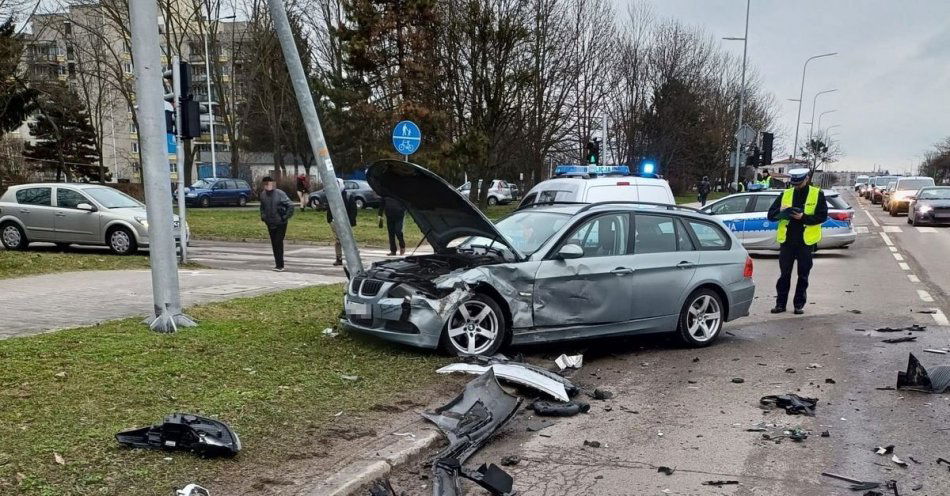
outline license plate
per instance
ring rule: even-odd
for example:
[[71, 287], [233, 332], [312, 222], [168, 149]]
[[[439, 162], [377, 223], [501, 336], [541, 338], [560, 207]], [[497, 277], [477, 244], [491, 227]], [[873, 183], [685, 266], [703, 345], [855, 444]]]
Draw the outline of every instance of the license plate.
[[369, 307], [366, 303], [347, 301], [345, 304], [345, 310], [347, 314], [365, 317], [369, 316], [370, 312]]

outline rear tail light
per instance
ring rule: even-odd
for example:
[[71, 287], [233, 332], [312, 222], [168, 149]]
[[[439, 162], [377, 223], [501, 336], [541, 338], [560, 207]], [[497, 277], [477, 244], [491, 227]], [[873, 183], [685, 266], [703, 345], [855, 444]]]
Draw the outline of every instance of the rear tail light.
[[753, 261], [751, 257], [747, 256], [746, 262], [745, 263], [744, 270], [743, 274], [744, 278], [753, 278]]
[[829, 217], [834, 220], [841, 221], [845, 221], [847, 222], [852, 220], [853, 216], [853, 212], [847, 211], [843, 212], [830, 212]]
[[618, 186], [630, 186], [630, 182], [628, 181], [620, 181], [615, 184]]

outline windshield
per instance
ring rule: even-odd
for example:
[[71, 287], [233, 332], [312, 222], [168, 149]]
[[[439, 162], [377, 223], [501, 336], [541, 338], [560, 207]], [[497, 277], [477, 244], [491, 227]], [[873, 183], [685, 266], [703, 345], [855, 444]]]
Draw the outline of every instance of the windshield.
[[918, 199], [925, 200], [950, 200], [950, 188], [942, 188], [938, 189], [922, 189], [918, 195]]
[[191, 185], [191, 188], [200, 189], [210, 189], [212, 185], [213, 184], [203, 179], [202, 179], [195, 182]]
[[105, 208], [111, 209], [124, 208], [134, 208], [143, 207], [144, 205], [128, 195], [112, 188], [103, 187], [99, 188], [94, 188], [84, 189], [83, 191], [91, 196], [101, 205]]
[[[562, 228], [570, 219], [569, 215], [557, 213], [524, 211], [515, 213], [495, 223], [496, 228], [517, 251], [527, 256], [538, 250], [548, 239]], [[497, 242], [492, 245], [492, 240], [482, 237], [471, 237], [460, 246], [464, 248], [470, 248], [484, 246], [491, 246], [503, 250], [503, 245]]]
[[901, 180], [897, 186], [897, 189], [904, 191], [910, 190], [915, 191], [925, 187], [934, 185], [932, 179], [913, 179], [911, 180]]
[[876, 186], [883, 186], [898, 178], [890, 176], [880, 176], [872, 179], [872, 184]]

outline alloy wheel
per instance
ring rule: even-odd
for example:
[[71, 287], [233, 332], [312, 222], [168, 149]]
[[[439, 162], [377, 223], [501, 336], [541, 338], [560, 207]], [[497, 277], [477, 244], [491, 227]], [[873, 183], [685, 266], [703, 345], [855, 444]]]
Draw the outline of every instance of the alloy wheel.
[[687, 317], [687, 331], [692, 338], [699, 342], [706, 342], [714, 338], [718, 333], [722, 323], [721, 310], [719, 303], [715, 298], [707, 294], [701, 294], [690, 304]]
[[462, 303], [449, 320], [448, 337], [453, 347], [458, 351], [465, 354], [476, 355], [481, 354], [492, 347], [500, 335], [501, 325], [501, 320], [494, 310], [484, 302], [474, 299]]

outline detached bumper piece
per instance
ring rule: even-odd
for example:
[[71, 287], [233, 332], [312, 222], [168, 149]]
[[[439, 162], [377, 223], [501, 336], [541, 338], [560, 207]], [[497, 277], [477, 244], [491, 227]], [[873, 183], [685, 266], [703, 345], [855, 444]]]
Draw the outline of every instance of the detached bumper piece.
[[921, 365], [919, 361], [913, 354], [909, 354], [908, 364], [906, 372], [898, 372], [897, 389], [906, 389], [928, 393], [937, 394], [943, 394], [950, 389], [950, 366], [939, 366], [934, 368], [929, 371]]
[[470, 479], [489, 491], [493, 495], [502, 496], [511, 495], [512, 479], [503, 470], [494, 465], [480, 467], [479, 471], [471, 472], [462, 467], [465, 461], [480, 448], [513, 417], [523, 400], [508, 394], [500, 387], [493, 371], [489, 370], [468, 383], [462, 393], [446, 405], [431, 413], [423, 413], [423, 417], [435, 424], [447, 438], [450, 445], [438, 453], [433, 461], [434, 485], [433, 496], [457, 496], [462, 493], [459, 484], [459, 476]]
[[213, 419], [185, 413], [176, 413], [165, 417], [163, 423], [144, 428], [129, 430], [116, 434], [116, 440], [121, 444], [136, 448], [176, 450], [190, 451], [202, 456], [211, 457], [223, 456], [228, 457], [236, 455], [241, 449], [241, 442], [238, 436], [227, 424]]

